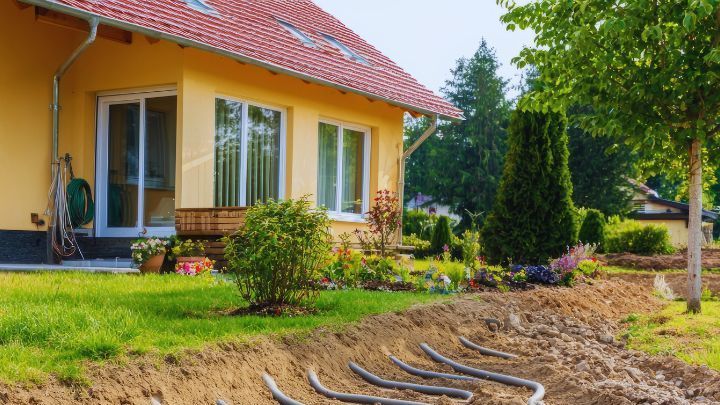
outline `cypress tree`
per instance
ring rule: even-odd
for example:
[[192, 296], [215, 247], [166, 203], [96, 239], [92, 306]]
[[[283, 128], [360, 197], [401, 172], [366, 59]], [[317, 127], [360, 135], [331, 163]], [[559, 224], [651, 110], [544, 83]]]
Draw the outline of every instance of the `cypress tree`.
[[605, 227], [606, 223], [603, 213], [595, 209], [589, 209], [580, 228], [579, 239], [581, 242], [588, 243], [597, 244], [602, 246], [604, 242]]
[[450, 224], [448, 216], [439, 216], [435, 225], [432, 235], [431, 240], [431, 244], [430, 249], [433, 254], [442, 254], [445, 246], [450, 247], [452, 242], [452, 232], [450, 228]]
[[543, 113], [527, 111], [514, 111], [509, 128], [509, 148], [503, 173], [493, 211], [488, 217], [482, 232], [486, 256], [491, 263], [500, 263], [510, 261], [527, 264], [543, 264], [550, 258], [560, 255], [568, 245], [573, 243], [577, 232], [572, 201], [572, 187], [568, 165], [566, 122], [564, 115], [556, 113]]

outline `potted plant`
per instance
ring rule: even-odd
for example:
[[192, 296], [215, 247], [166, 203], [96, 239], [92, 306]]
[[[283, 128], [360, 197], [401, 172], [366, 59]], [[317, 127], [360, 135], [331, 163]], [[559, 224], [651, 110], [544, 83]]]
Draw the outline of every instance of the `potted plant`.
[[159, 238], [143, 238], [135, 241], [131, 246], [131, 253], [133, 261], [139, 266], [139, 270], [143, 273], [159, 273], [163, 263], [167, 250], [167, 241]]
[[176, 262], [175, 270], [177, 274], [194, 275], [203, 274], [212, 270], [214, 263], [205, 256], [205, 244], [201, 241], [195, 241], [189, 239], [183, 241], [177, 240], [171, 250], [172, 257]]

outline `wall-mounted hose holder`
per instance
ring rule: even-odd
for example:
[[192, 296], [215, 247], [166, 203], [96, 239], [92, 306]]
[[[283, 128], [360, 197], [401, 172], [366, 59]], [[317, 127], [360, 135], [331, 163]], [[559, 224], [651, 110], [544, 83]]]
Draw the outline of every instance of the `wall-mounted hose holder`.
[[417, 376], [424, 378], [436, 378], [456, 380], [467, 381], [478, 381], [479, 379], [474, 377], [462, 375], [438, 372], [416, 368], [408, 364], [403, 362], [394, 356], [390, 355], [389, 358], [401, 369], [409, 374]]
[[386, 380], [379, 377], [371, 373], [351, 361], [348, 365], [350, 369], [369, 383], [384, 388], [404, 390], [409, 390], [431, 395], [443, 395], [455, 398], [460, 398], [466, 400], [470, 400], [473, 396], [472, 392], [455, 388], [424, 385], [405, 382]]
[[289, 397], [282, 392], [278, 387], [274, 379], [268, 374], [264, 374], [262, 378], [268, 388], [271, 392], [273, 397], [279, 404], [284, 405], [303, 405], [303, 404]]
[[514, 359], [519, 356], [512, 354], [494, 350], [480, 346], [476, 344], [461, 336], [459, 339], [462, 344], [466, 347], [473, 350], [477, 351], [484, 355], [502, 358], [505, 359]]
[[544, 397], [545, 393], [545, 389], [543, 385], [537, 382], [507, 375], [492, 372], [474, 368], [456, 362], [441, 355], [435, 351], [424, 342], [420, 346], [425, 353], [429, 355], [434, 361], [446, 364], [453, 368], [455, 371], [480, 378], [501, 383], [503, 384], [529, 388], [534, 391], [533, 395], [528, 400], [528, 405], [537, 405]]
[[326, 388], [321, 384], [315, 372], [308, 368], [307, 376], [311, 386], [320, 394], [326, 397], [339, 400], [345, 402], [368, 404], [395, 405], [430, 405], [425, 403], [370, 396], [344, 393], [342, 393], [333, 391]]

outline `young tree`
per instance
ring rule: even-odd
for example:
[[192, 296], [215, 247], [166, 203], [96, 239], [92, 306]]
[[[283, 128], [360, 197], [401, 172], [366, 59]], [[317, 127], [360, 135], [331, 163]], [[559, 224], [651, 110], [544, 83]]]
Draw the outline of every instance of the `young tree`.
[[571, 196], [572, 188], [567, 162], [568, 155], [565, 125], [566, 121], [562, 114], [515, 111], [512, 116], [509, 129], [509, 149], [503, 174], [493, 211], [488, 217], [482, 230], [482, 239], [486, 255], [491, 263], [504, 262], [509, 259], [519, 263], [534, 264], [546, 262], [550, 258], [561, 254], [568, 245], [572, 244], [577, 233]]
[[[466, 121], [441, 126], [439, 136], [428, 139], [421, 149], [408, 160], [407, 195], [411, 196], [418, 192], [431, 195], [439, 202], [451, 206], [454, 212], [462, 217], [461, 228], [470, 228], [472, 221], [470, 213], [488, 212], [492, 207], [502, 170], [506, 146], [506, 134], [505, 129], [510, 110], [510, 102], [505, 98], [508, 82], [498, 74], [499, 64], [494, 50], [483, 40], [473, 57], [459, 59], [443, 90], [446, 98], [464, 111]], [[407, 128], [406, 141], [411, 142], [419, 136], [428, 125], [422, 121]]]
[[580, 127], [594, 135], [608, 135], [618, 137], [651, 158], [656, 165], [666, 167], [682, 158], [688, 174], [690, 208], [688, 250], [688, 312], [699, 312], [701, 308], [701, 252], [702, 156], [712, 156], [717, 161], [720, 120], [720, 74], [720, 3], [714, 0], [668, 1], [661, 2], [646, 0], [611, 2], [603, 0], [568, 1], [560, 0], [539, 0], [519, 7], [511, 0], [497, 0], [510, 10], [502, 18], [509, 29], [531, 29], [536, 32], [535, 47], [525, 48], [514, 62], [520, 67], [531, 63], [540, 71], [540, 87], [520, 102], [520, 108], [540, 110], [566, 109], [569, 105], [589, 105], [592, 111], [577, 114], [574, 119]]

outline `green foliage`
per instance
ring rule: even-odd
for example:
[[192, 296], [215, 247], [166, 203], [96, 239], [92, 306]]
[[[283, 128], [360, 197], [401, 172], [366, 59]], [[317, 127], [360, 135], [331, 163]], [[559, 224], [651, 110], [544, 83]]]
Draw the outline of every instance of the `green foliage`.
[[437, 255], [443, 253], [445, 247], [450, 248], [452, 244], [452, 234], [450, 226], [450, 219], [446, 216], [439, 216], [433, 231], [430, 249], [431, 254]]
[[509, 129], [509, 150], [500, 187], [493, 211], [488, 217], [481, 233], [485, 252], [490, 263], [500, 263], [509, 259], [519, 263], [542, 263], [562, 253], [566, 246], [572, 245], [577, 234], [577, 227], [572, 199], [572, 186], [567, 165], [568, 155], [564, 116], [555, 113], [545, 114], [532, 112], [514, 111]]
[[325, 210], [312, 209], [306, 197], [298, 200], [271, 201], [253, 206], [247, 211], [245, 221], [241, 229], [228, 238], [225, 255], [231, 272], [236, 276], [237, 285], [242, 297], [253, 306], [309, 305], [318, 295], [311, 289], [313, 281], [328, 261], [332, 246], [332, 238], [329, 232], [331, 223]]
[[[465, 112], [466, 121], [442, 125], [440, 131], [443, 137], [433, 136], [408, 159], [407, 169], [408, 197], [421, 193], [431, 195], [439, 202], [451, 206], [454, 212], [462, 216], [460, 227], [464, 229], [470, 228], [472, 220], [469, 213], [490, 212], [501, 176], [506, 148], [506, 128], [511, 104], [506, 98], [509, 83], [498, 74], [499, 64], [494, 50], [483, 40], [473, 57], [458, 60], [450, 78], [442, 90], [446, 98]], [[421, 120], [407, 125], [406, 146], [412, 144], [430, 124], [426, 120]]]
[[415, 234], [411, 234], [403, 237], [403, 244], [407, 246], [413, 246], [414, 248], [413, 255], [417, 258], [424, 258], [430, 255], [430, 241], [424, 240], [420, 238]]
[[604, 243], [606, 221], [603, 213], [595, 209], [589, 209], [586, 214], [579, 233], [579, 240], [584, 243], [588, 243], [602, 246]]
[[663, 254], [673, 253], [674, 249], [670, 243], [669, 234], [667, 227], [653, 224], [643, 225], [636, 221], [632, 220], [620, 220], [617, 218], [611, 218], [606, 228], [605, 243], [605, 251], [609, 253], [621, 253], [626, 252], [644, 255]]
[[[403, 235], [409, 235], [414, 234], [423, 239], [429, 240], [432, 234], [432, 229], [435, 221], [434, 217], [423, 211], [419, 210], [412, 210], [408, 211], [405, 211], [403, 217]], [[404, 240], [403, 243], [407, 243]]]
[[180, 257], [199, 257], [205, 255], [205, 244], [201, 241], [193, 241], [192, 239], [182, 240], [177, 239], [173, 241], [171, 251], [171, 260]]
[[477, 270], [478, 264], [477, 258], [480, 253], [480, 234], [476, 231], [467, 230], [463, 233], [461, 242], [462, 250], [462, 257], [465, 267], [472, 270], [473, 272]]

